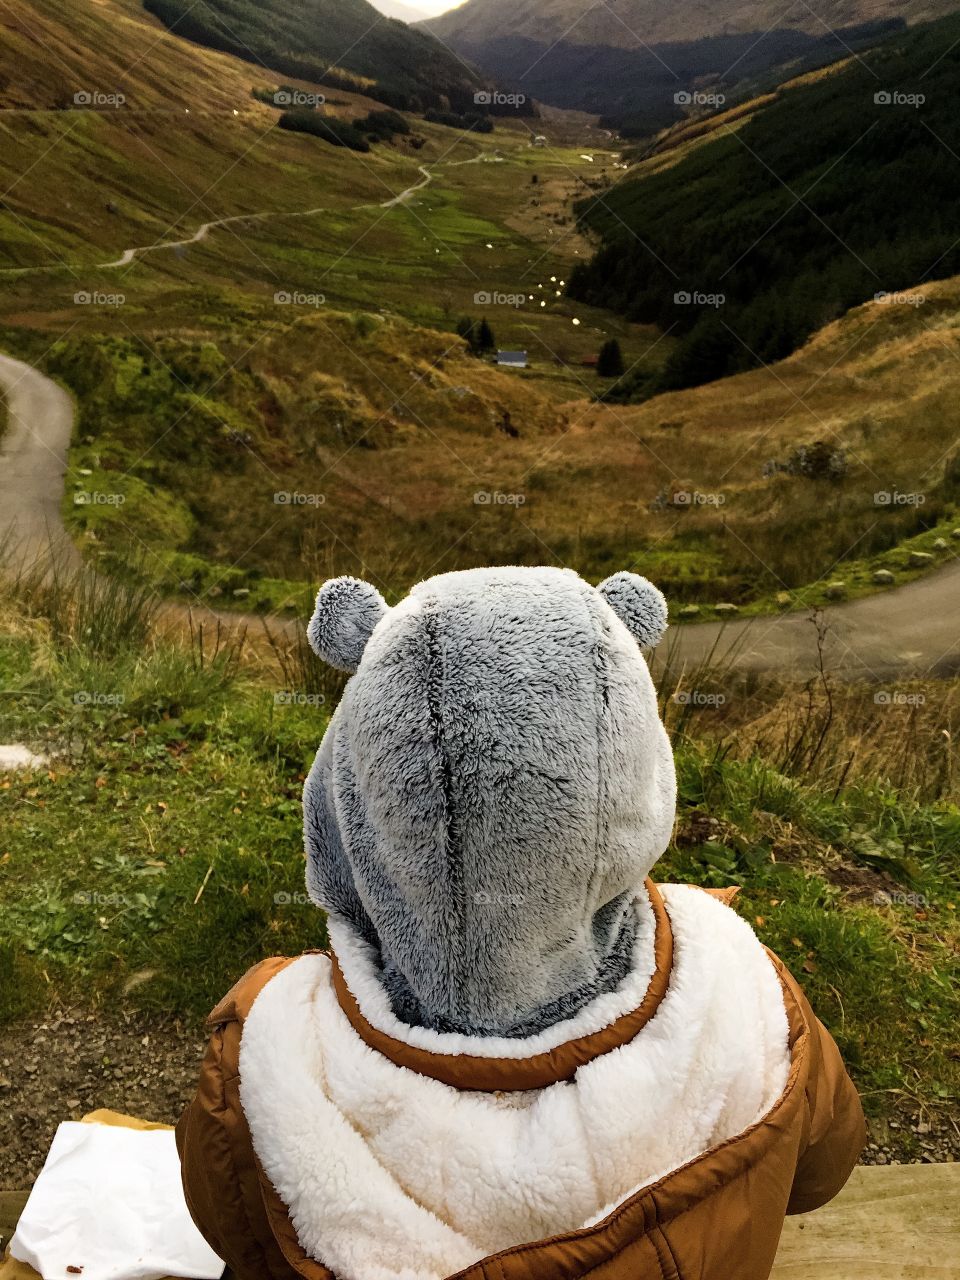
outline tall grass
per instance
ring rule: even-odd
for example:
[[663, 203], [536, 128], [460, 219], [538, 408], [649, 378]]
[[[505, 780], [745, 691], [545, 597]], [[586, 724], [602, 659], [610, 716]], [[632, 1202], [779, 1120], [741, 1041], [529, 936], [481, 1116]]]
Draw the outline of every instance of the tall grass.
[[960, 740], [960, 682], [902, 678], [887, 685], [835, 683], [823, 664], [822, 623], [818, 621], [820, 663], [818, 672], [804, 683], [734, 672], [733, 663], [739, 645], [723, 646], [722, 631], [710, 652], [690, 671], [681, 666], [671, 648], [661, 666], [654, 668], [662, 715], [675, 747], [704, 746], [719, 768], [726, 759], [758, 760], [769, 774], [816, 785], [826, 796], [836, 799], [844, 789], [876, 784], [916, 803], [960, 802], [960, 770], [957, 763], [957, 745]]
[[20, 563], [15, 558], [11, 543], [0, 546], [0, 599], [18, 605], [29, 617], [44, 619], [55, 649], [60, 656], [79, 649], [89, 655], [108, 657], [143, 646], [149, 637], [160, 603], [149, 585], [135, 576], [121, 578], [103, 577], [85, 563], [76, 563], [54, 549], [32, 562]]
[[339, 700], [348, 677], [346, 673], [338, 671], [318, 659], [311, 649], [306, 637], [306, 619], [290, 630], [281, 630], [264, 619], [263, 626], [283, 687], [279, 692], [295, 698], [306, 697], [331, 712]]
[[23, 699], [46, 708], [48, 728], [59, 752], [81, 747], [91, 723], [173, 720], [196, 712], [208, 717], [224, 694], [235, 685], [242, 673], [245, 635], [188, 619], [187, 635], [170, 636], [160, 626], [160, 601], [143, 582], [103, 576], [84, 564], [73, 565], [52, 554], [25, 566], [0, 556], [0, 606], [4, 619], [22, 623], [24, 617], [37, 627], [40, 638], [31, 668], [17, 681], [5, 709], [14, 723], [13, 703]]

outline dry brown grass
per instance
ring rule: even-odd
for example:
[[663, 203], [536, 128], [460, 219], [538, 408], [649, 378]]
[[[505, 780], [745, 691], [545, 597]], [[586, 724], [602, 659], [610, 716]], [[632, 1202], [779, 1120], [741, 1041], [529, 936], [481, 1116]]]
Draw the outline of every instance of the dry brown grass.
[[822, 665], [820, 673], [803, 684], [784, 675], [758, 678], [736, 674], [727, 657], [712, 653], [693, 671], [677, 671], [668, 663], [657, 675], [663, 718], [675, 744], [690, 743], [713, 746], [722, 756], [740, 760], [761, 759], [777, 773], [816, 787], [825, 796], [836, 796], [847, 786], [878, 788], [921, 803], [960, 800], [960, 767], [957, 756], [960, 739], [960, 680], [904, 678], [883, 682], [843, 683], [830, 676]]
[[[829, 326], [793, 357], [776, 366], [633, 406], [606, 406], [585, 400], [556, 403], [563, 386], [545, 378], [502, 372], [465, 354], [458, 339], [393, 321], [380, 322], [366, 337], [353, 332], [348, 317], [313, 316], [258, 348], [251, 360], [282, 405], [286, 427], [265, 454], [270, 471], [211, 476], [206, 495], [211, 507], [204, 554], [225, 560], [237, 544], [236, 511], [262, 491], [291, 488], [326, 494], [320, 510], [284, 513], [277, 535], [266, 535], [260, 549], [267, 569], [291, 577], [306, 557], [324, 556], [341, 571], [363, 565], [389, 587], [402, 565], [402, 577], [489, 562], [561, 562], [594, 577], [624, 564], [651, 573], [675, 599], [749, 598], [842, 573], [842, 560], [879, 552], [951, 507], [943, 488], [944, 469], [960, 435], [960, 280], [926, 287], [923, 307], [868, 304]], [[796, 446], [821, 440], [846, 451], [850, 470], [840, 483], [785, 475], [763, 476], [765, 460], [785, 460]], [[655, 497], [680, 492], [717, 496], [723, 504], [650, 507]], [[876, 506], [874, 493], [921, 491], [923, 506]], [[516, 499], [475, 503], [475, 494], [516, 495]], [[592, 375], [584, 370], [583, 391], [593, 391]]]
[[[569, 467], [581, 482], [581, 466], [598, 479], [597, 489], [587, 484], [584, 500], [593, 506], [602, 485], [608, 514], [629, 522], [637, 546], [717, 548], [730, 572], [749, 580], [792, 586], [828, 573], [838, 559], [881, 549], [936, 509], [946, 464], [960, 441], [960, 281], [923, 286], [923, 306], [867, 303], [830, 325], [787, 361], [713, 384], [624, 407], [596, 405], [572, 411], [570, 432], [548, 446], [550, 465], [559, 473]], [[850, 473], [840, 484], [762, 474], [765, 460], [785, 460], [796, 446], [819, 440], [847, 451]], [[650, 500], [660, 491], [720, 494], [723, 505], [647, 511]], [[896, 490], [923, 494], [922, 507], [878, 508], [874, 493]]]

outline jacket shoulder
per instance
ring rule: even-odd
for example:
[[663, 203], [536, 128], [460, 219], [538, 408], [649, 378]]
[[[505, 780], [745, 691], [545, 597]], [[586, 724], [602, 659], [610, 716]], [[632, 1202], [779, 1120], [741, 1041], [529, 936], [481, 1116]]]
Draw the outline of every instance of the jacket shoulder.
[[255, 1000], [267, 983], [299, 957], [272, 957], [263, 960], [252, 966], [233, 986], [211, 1011], [204, 1024], [209, 1028], [231, 1022], [243, 1022], [249, 1013]]

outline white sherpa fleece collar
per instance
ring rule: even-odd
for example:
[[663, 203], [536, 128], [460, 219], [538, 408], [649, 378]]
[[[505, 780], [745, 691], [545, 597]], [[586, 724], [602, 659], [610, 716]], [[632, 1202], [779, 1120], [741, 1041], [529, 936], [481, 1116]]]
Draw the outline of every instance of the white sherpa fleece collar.
[[[581, 1067], [572, 1081], [518, 1094], [465, 1093], [393, 1063], [359, 1039], [336, 1000], [328, 957], [308, 954], [287, 967], [261, 991], [244, 1025], [240, 1054], [240, 1096], [257, 1157], [287, 1209], [302, 1248], [344, 1280], [440, 1280], [503, 1248], [591, 1225], [633, 1193], [750, 1126], [769, 1110], [783, 1091], [789, 1070], [787, 1018], [777, 972], [750, 928], [731, 910], [699, 890], [671, 885], [663, 890], [675, 942], [670, 985], [655, 1014], [632, 1042]], [[530, 1041], [501, 1044], [496, 1051], [535, 1052]]]
[[347, 922], [332, 916], [328, 917], [328, 935], [343, 976], [365, 1019], [377, 1030], [416, 1048], [442, 1055], [520, 1059], [548, 1052], [568, 1042], [600, 1031], [637, 1007], [643, 999], [655, 969], [655, 914], [647, 890], [643, 889], [632, 905], [638, 923], [630, 972], [617, 989], [597, 997], [572, 1017], [525, 1038], [468, 1035], [408, 1025], [395, 1016], [380, 977], [379, 957], [375, 948], [364, 940]]

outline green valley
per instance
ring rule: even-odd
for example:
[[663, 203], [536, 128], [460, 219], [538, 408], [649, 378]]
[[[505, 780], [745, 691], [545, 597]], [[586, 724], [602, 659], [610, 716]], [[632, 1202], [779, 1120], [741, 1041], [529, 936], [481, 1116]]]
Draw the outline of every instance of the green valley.
[[[957, 286], [925, 286], [921, 307], [893, 298], [848, 312], [781, 364], [685, 391], [666, 392], [696, 338], [669, 310], [637, 321], [572, 297], [597, 277], [592, 224], [636, 191], [661, 192], [660, 233], [677, 235], [685, 220], [666, 211], [681, 186], [693, 217], [727, 171], [713, 159], [744, 151], [738, 139], [819, 94], [849, 96], [849, 68], [812, 77], [747, 110], [669, 131], [623, 176], [617, 144], [579, 116], [545, 117], [546, 145], [533, 147], [526, 122], [499, 118], [492, 134], [450, 129], [407, 113], [405, 130], [376, 138], [365, 153], [281, 128], [272, 95], [284, 81], [256, 65], [176, 39], [130, 0], [82, 1], [67, 16], [49, 0], [36, 0], [3, 84], [10, 113], [0, 139], [0, 161], [12, 175], [3, 218], [3, 346], [57, 377], [76, 397], [78, 419], [63, 512], [83, 552], [115, 572], [134, 568], [185, 600], [300, 613], [314, 581], [334, 562], [376, 576], [389, 592], [432, 570], [496, 561], [567, 563], [595, 579], [622, 565], [652, 573], [680, 611], [702, 618], [723, 601], [748, 612], [804, 608], [907, 580], [953, 557], [958, 513], [955, 398]], [[110, 26], [121, 32], [130, 62], [122, 105], [59, 109], [57, 105], [111, 82], [100, 54]], [[318, 118], [363, 124], [384, 109], [365, 96], [304, 81], [299, 89], [327, 97]], [[496, 347], [525, 352], [526, 368], [498, 368], [492, 351], [473, 354], [459, 331], [484, 319]], [[767, 171], [757, 161], [738, 191], [759, 230]], [[621, 344], [624, 374], [600, 378], [593, 363], [609, 338]], [[55, 78], [43, 80], [37, 52], [54, 40], [65, 50]], [[639, 271], [644, 251], [631, 239], [613, 289]], [[18, 82], [50, 106], [19, 113]], [[824, 321], [840, 306], [809, 286]], [[916, 492], [915, 500], [878, 505], [877, 494]], [[75, 502], [89, 491], [118, 495], [110, 504]], [[826, 282], [837, 240], [823, 233]], [[570, 212], [577, 198], [589, 201], [581, 228]], [[797, 163], [816, 165], [813, 133]], [[710, 234], [730, 231], [726, 213]]]

